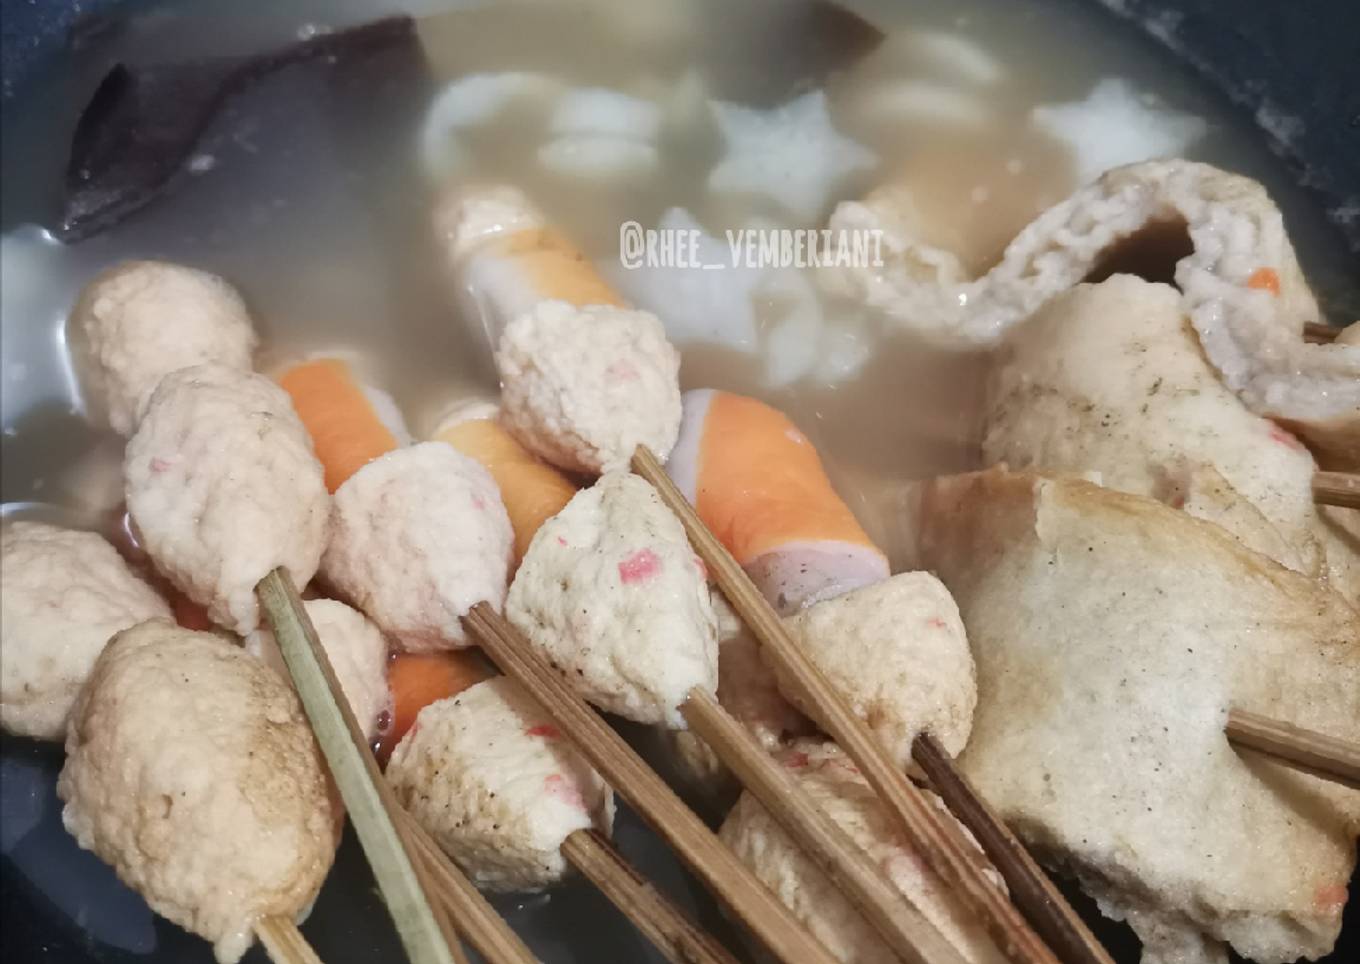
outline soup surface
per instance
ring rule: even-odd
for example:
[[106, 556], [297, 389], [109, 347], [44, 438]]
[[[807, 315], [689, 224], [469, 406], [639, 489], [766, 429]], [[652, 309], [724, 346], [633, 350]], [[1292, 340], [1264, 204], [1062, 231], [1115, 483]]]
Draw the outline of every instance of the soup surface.
[[[474, 395], [493, 396], [497, 386], [479, 321], [459, 311], [430, 228], [431, 198], [451, 184], [505, 181], [524, 189], [632, 301], [659, 314], [683, 354], [682, 388], [717, 387], [758, 396], [787, 411], [818, 447], [839, 488], [877, 541], [896, 552], [890, 500], [904, 481], [973, 466], [981, 359], [929, 347], [814, 284], [808, 270], [735, 261], [729, 231], [821, 227], [835, 203], [899, 181], [914, 188], [929, 240], [958, 251], [970, 270], [985, 271], [1017, 229], [1105, 167], [1173, 154], [1207, 161], [1263, 180], [1284, 212], [1297, 250], [1327, 312], [1337, 321], [1360, 316], [1360, 291], [1339, 232], [1292, 181], [1259, 131], [1150, 41], [1115, 24], [1097, 4], [1062, 0], [856, 0], [846, 5], [885, 36], [869, 51], [864, 26], [797, 3], [603, 0], [578, 4], [291, 0], [257, 9], [207, 3], [141, 4], [5, 110], [3, 152], [3, 451], [0, 486], [6, 512], [107, 530], [121, 520], [121, 440], [92, 423], [68, 358], [65, 319], [81, 287], [102, 268], [126, 258], [163, 258], [220, 272], [244, 292], [263, 337], [262, 367], [321, 349], [354, 352], [371, 382], [395, 396], [417, 436], [429, 431], [447, 406]], [[67, 141], [80, 103], [109, 64], [247, 53], [387, 13], [417, 14], [421, 57], [400, 49], [342, 69], [286, 68], [229, 102], [173, 190], [110, 232], [66, 247], [42, 230], [56, 212]], [[62, 832], [50, 783], [56, 750], [8, 746], [4, 757], [5, 851], [26, 881], [90, 934], [79, 942], [112, 960], [168, 948], [206, 961], [208, 949], [157, 920]], [[650, 960], [652, 952], [620, 922], [585, 928], [585, 919], [612, 914], [598, 896], [579, 885], [503, 906], [545, 960]], [[338, 960], [390, 940], [351, 840], [316, 912], [321, 956]], [[620, 229], [626, 223], [685, 231], [706, 266], [621, 263]], [[620, 847], [677, 894], [698, 897], [700, 888], [625, 814]], [[716, 912], [698, 898], [705, 924], [724, 928]]]

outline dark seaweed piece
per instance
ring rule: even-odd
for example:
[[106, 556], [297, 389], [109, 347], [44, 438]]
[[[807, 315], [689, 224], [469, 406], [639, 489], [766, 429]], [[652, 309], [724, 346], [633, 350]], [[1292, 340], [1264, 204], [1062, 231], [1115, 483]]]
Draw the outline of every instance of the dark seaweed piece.
[[281, 67], [308, 62], [328, 68], [396, 45], [417, 43], [413, 19], [401, 15], [318, 36], [250, 57], [214, 58], [140, 67], [117, 64], [105, 76], [79, 118], [72, 139], [65, 180], [64, 210], [58, 234], [67, 242], [77, 241], [108, 229], [157, 197], [190, 157], [197, 142], [227, 100]]
[[[712, 15], [729, 24], [740, 23], [747, 28], [727, 30], [727, 40], [718, 39], [719, 54], [710, 65], [715, 81], [715, 88], [722, 97], [757, 107], [771, 107], [824, 83], [828, 76], [850, 67], [875, 50], [885, 38], [881, 30], [855, 12], [833, 0], [749, 0], [740, 4], [725, 0], [710, 0]], [[760, 37], [758, 48], [750, 48], [752, 35]]]

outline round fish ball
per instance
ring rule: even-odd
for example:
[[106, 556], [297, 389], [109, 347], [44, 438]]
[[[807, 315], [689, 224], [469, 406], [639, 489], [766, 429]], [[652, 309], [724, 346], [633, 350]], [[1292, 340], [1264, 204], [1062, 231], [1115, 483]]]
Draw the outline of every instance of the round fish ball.
[[542, 215], [525, 194], [518, 189], [507, 185], [485, 185], [473, 187], [461, 186], [444, 191], [436, 202], [433, 216], [435, 236], [444, 248], [451, 264], [455, 267], [478, 247], [491, 239], [509, 236], [520, 231], [542, 228], [545, 222]]
[[84, 290], [68, 321], [77, 361], [90, 402], [119, 434], [130, 436], [151, 393], [166, 373], [201, 364], [218, 364], [244, 371], [250, 370], [257, 337], [243, 299], [229, 283], [214, 274], [183, 266], [159, 261], [133, 261], [120, 264], [99, 275]]
[[312, 903], [329, 869], [338, 840], [339, 814], [330, 796], [324, 762], [293, 691], [269, 668], [237, 646], [211, 634], [185, 630], [163, 620], [150, 620], [116, 635], [100, 656], [71, 714], [66, 743], [67, 760], [57, 783], [66, 830], [116, 870], [121, 880], [139, 892], [157, 913], [212, 942], [219, 962], [235, 962], [249, 948], [256, 923], [265, 915], [294, 918]]
[[[376, 734], [381, 715], [391, 710], [392, 698], [387, 679], [388, 646], [382, 632], [361, 613], [338, 601], [326, 599], [314, 599], [304, 602], [304, 607], [359, 726], [370, 740]], [[272, 667], [286, 680], [291, 679], [272, 631], [263, 626], [245, 638], [246, 649]]]
[[0, 539], [0, 645], [4, 670], [0, 677], [0, 725], [9, 732], [51, 741], [64, 738], [67, 716], [98, 655], [114, 634], [152, 617], [169, 618], [172, 611], [158, 593], [132, 570], [109, 542], [95, 534], [35, 522], [17, 521], [5, 527]]
[[244, 636], [258, 626], [259, 612], [253, 587], [275, 567], [284, 566], [299, 588], [315, 575], [326, 538], [329, 503], [321, 466], [313, 453], [310, 439], [285, 392], [266, 377], [219, 366], [197, 366], [168, 374], [153, 393], [142, 420], [126, 449], [124, 468], [128, 513], [144, 548], [157, 567], [184, 595], [206, 607], [211, 620]]
[[512, 528], [494, 480], [480, 464], [441, 442], [427, 442], [391, 452], [365, 465], [335, 492], [331, 537], [322, 561], [322, 576], [343, 598], [362, 611], [409, 653], [461, 648], [470, 644], [459, 620], [478, 602], [487, 602], [499, 610], [505, 597], [513, 543]]
[[[1000, 964], [1004, 959], [965, 903], [924, 864], [923, 858], [900, 837], [893, 819], [851, 761], [833, 745], [804, 742], [784, 752], [778, 759], [794, 776], [801, 789], [884, 870], [888, 878], [953, 947], [969, 962]], [[719, 837], [832, 954], [846, 964], [891, 964], [898, 959], [832, 880], [798, 846], [749, 792], [743, 794], [721, 827]], [[938, 797], [925, 792], [948, 820], [953, 820]], [[973, 842], [966, 828], [956, 827], [969, 842]], [[989, 874], [1004, 891], [1004, 885], [994, 871]]]
[[[908, 572], [816, 604], [785, 620], [792, 636], [901, 766], [911, 766], [911, 744], [921, 732], [929, 732], [952, 756], [960, 752], [968, 740], [977, 699], [975, 668], [958, 608], [949, 592], [937, 578], [927, 572]], [[811, 718], [817, 719], [817, 707], [804, 705], [793, 685], [771, 664], [783, 695]]]
[[[767, 751], [774, 753], [786, 748], [792, 740], [813, 734], [816, 728], [781, 695], [773, 675], [761, 656], [761, 644], [750, 632], [720, 592], [715, 590], [710, 594], [718, 625], [719, 655], [717, 698], [721, 706], [753, 735]], [[693, 731], [663, 731], [662, 751], [670, 755], [678, 775], [689, 785], [725, 811], [735, 801], [741, 786], [709, 745]]]
[[397, 796], [478, 887], [495, 891], [538, 891], [562, 879], [569, 868], [559, 849], [570, 833], [593, 828], [609, 834], [614, 816], [613, 793], [577, 751], [567, 743], [535, 700], [516, 681], [499, 676], [427, 706], [393, 752], [386, 774]]
[[559, 468], [592, 475], [626, 466], [638, 445], [645, 444], [663, 460], [676, 442], [682, 413], [678, 378], [680, 355], [667, 340], [662, 324], [651, 312], [600, 305], [578, 307], [560, 301], [546, 301], [513, 319], [502, 333], [495, 356], [502, 381], [502, 422], [526, 447]]
[[601, 708], [639, 722], [686, 728], [678, 709], [694, 687], [715, 694], [718, 674], [716, 623], [702, 564], [691, 548], [682, 525], [647, 482], [626, 472], [605, 474], [595, 485], [576, 494], [560, 513], [543, 524], [522, 561], [506, 601], [506, 616], [582, 695]]

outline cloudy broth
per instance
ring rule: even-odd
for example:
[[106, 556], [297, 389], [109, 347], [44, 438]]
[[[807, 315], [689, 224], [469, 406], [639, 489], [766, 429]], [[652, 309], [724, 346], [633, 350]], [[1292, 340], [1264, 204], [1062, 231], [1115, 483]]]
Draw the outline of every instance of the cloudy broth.
[[[497, 390], [476, 320], [461, 316], [430, 226], [432, 199], [449, 184], [509, 182], [525, 190], [628, 296], [659, 313], [683, 353], [682, 387], [716, 387], [758, 396], [787, 411], [818, 447], [841, 491], [875, 537], [895, 551], [890, 505], [904, 481], [973, 466], [983, 358], [929, 347], [812, 284], [805, 272], [765, 273], [746, 267], [624, 269], [618, 248], [621, 223], [704, 232], [708, 257], [728, 256], [728, 230], [820, 227], [834, 205], [894, 179], [914, 185], [931, 241], [956, 249], [970, 270], [985, 270], [1018, 228], [1103, 166], [1176, 152], [1261, 178], [1273, 192], [1325, 307], [1337, 320], [1353, 318], [1360, 302], [1341, 235], [1292, 181], [1260, 132], [1154, 45], [1092, 4], [1066, 0], [864, 0], [849, 5], [886, 36], [872, 52], [852, 57], [863, 28], [789, 14], [799, 3], [641, 2], [467, 4], [291, 0], [245, 14], [238, 5], [140, 4], [130, 21], [103, 31], [29, 95], [7, 102], [4, 118], [3, 431], [0, 484], [6, 512], [112, 531], [120, 517], [122, 440], [91, 423], [67, 357], [65, 318], [81, 287], [102, 268], [127, 258], [164, 258], [220, 272], [243, 291], [262, 335], [262, 366], [328, 348], [356, 353], [364, 376], [393, 395], [419, 436], [451, 402]], [[111, 62], [245, 53], [404, 8], [417, 15], [421, 56], [394, 50], [351, 72], [288, 68], [235, 100], [203, 139], [193, 166], [169, 193], [109, 233], [64, 247], [39, 227], [54, 216], [67, 141], [80, 101]], [[504, 907], [545, 960], [649, 960], [651, 952], [622, 927], [583, 930], [580, 917], [600, 913], [599, 898], [577, 885]], [[733, 129], [774, 153], [763, 162], [787, 175], [780, 190], [713, 188]], [[698, 890], [625, 818], [621, 845], [675, 893]], [[834, 149], [857, 161], [809, 174]]]

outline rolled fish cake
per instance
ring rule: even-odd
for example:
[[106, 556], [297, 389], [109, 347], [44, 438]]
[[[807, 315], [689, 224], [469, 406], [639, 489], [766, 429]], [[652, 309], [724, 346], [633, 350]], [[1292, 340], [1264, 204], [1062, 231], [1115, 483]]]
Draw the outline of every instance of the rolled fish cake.
[[1153, 230], [1188, 235], [1190, 253], [1177, 256], [1173, 275], [1181, 296], [1181, 311], [1190, 319], [1207, 358], [1224, 382], [1254, 413], [1278, 420], [1304, 436], [1327, 465], [1346, 469], [1360, 464], [1360, 347], [1344, 343], [1310, 344], [1303, 341], [1303, 324], [1320, 320], [1318, 306], [1299, 265], [1279, 211], [1258, 182], [1202, 163], [1165, 159], [1114, 168], [1036, 218], [1012, 240], [998, 264], [976, 280], [922, 270], [921, 266], [953, 260], [903, 229], [910, 219], [895, 218], [891, 209], [855, 202], [843, 202], [829, 219], [832, 230], [884, 229], [893, 261], [885, 269], [850, 269], [840, 278], [865, 301], [920, 334], [955, 345], [993, 346], [1006, 330], [1024, 322], [1051, 299], [1101, 270], [1124, 242]]

